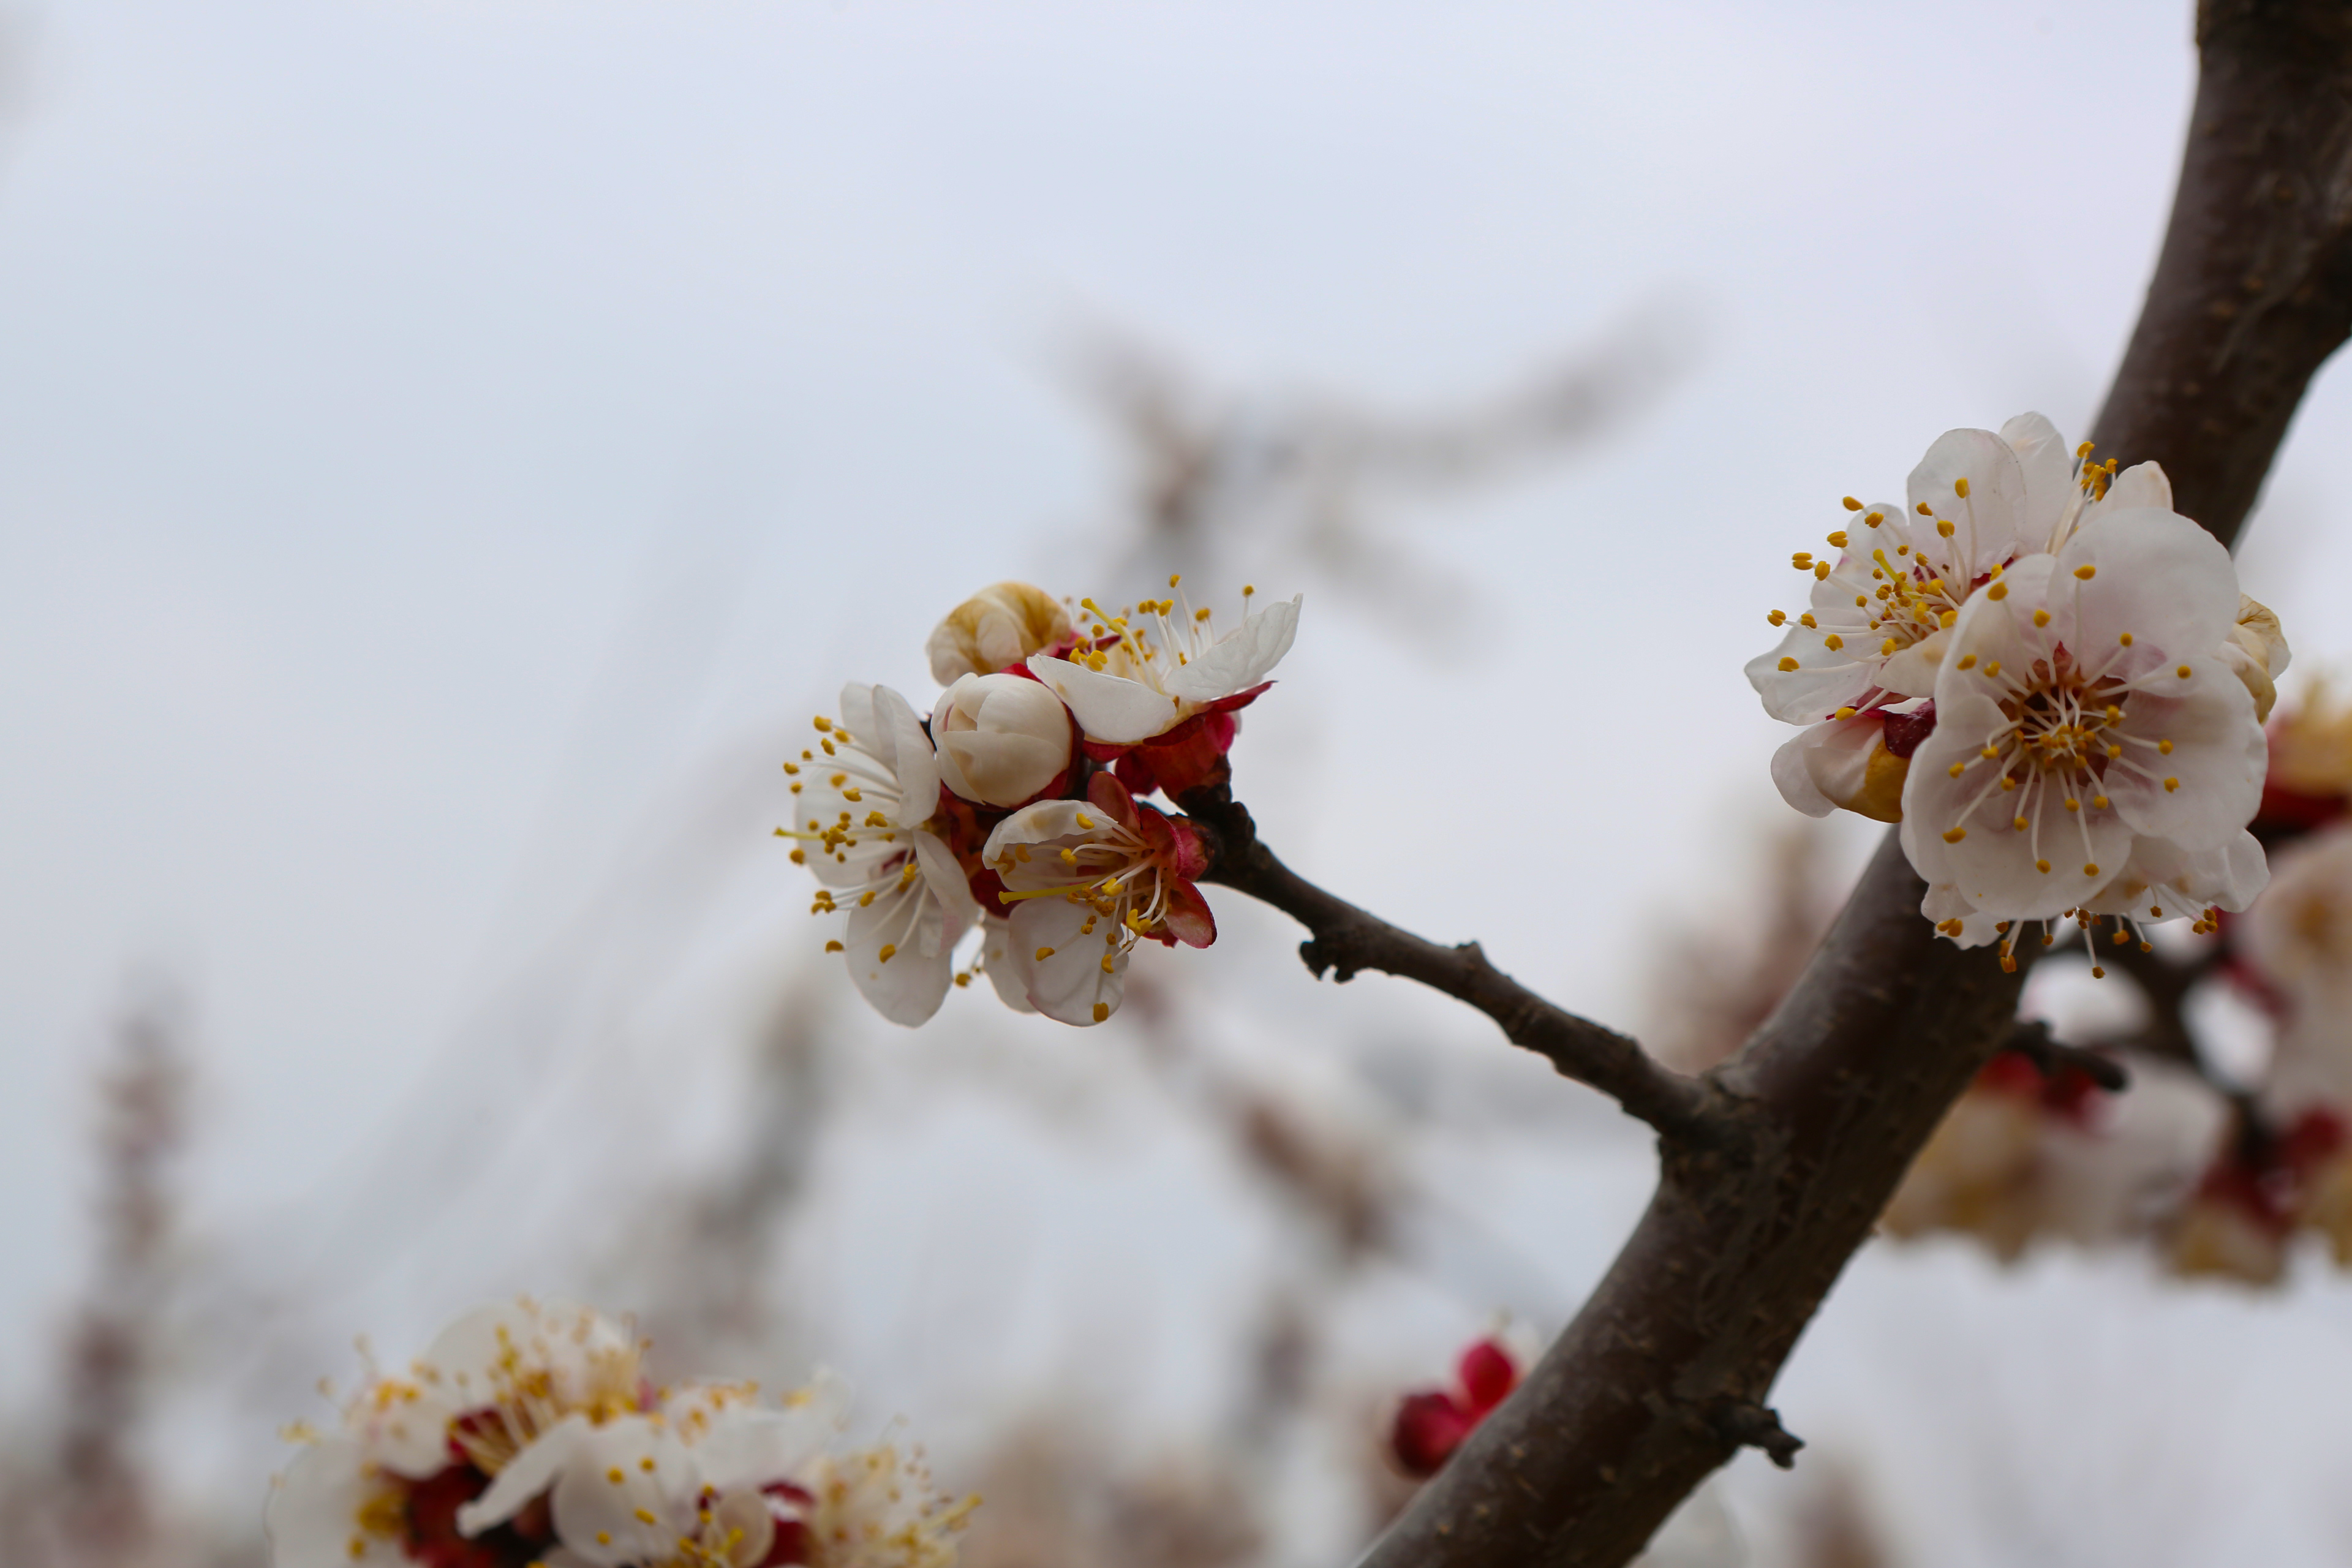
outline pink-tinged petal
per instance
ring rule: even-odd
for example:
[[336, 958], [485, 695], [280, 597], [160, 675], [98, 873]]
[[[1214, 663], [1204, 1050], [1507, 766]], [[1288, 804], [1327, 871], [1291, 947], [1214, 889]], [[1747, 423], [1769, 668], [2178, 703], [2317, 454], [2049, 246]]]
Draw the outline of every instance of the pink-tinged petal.
[[1200, 891], [1189, 882], [1179, 882], [1170, 889], [1161, 918], [1168, 931], [1180, 942], [1195, 948], [1204, 948], [1214, 942], [1216, 931], [1213, 912]]
[[383, 1478], [370, 1471], [366, 1454], [358, 1439], [339, 1433], [307, 1445], [270, 1492], [264, 1517], [274, 1568], [408, 1568], [408, 1560], [399, 1540], [364, 1531], [359, 1524], [360, 1511], [388, 1489]]
[[930, 742], [914, 710], [898, 692], [879, 684], [872, 689], [877, 732], [872, 743], [877, 754], [895, 773], [904, 803], [903, 822], [913, 826], [934, 814], [940, 785], [940, 775]]
[[[1926, 558], [1937, 565], [1948, 582], [1968, 583], [2019, 553], [2027, 509], [2025, 475], [2016, 452], [1999, 435], [1979, 429], [1954, 429], [1938, 437], [1910, 475], [1906, 486], [1912, 537]], [[1944, 541], [1927, 521], [1930, 516], [1953, 521], [1954, 534]], [[1965, 479], [1969, 495], [1958, 496], [1958, 485]], [[1931, 513], [1918, 512], [1923, 502]]]
[[[922, 876], [908, 886], [891, 885], [869, 905], [851, 907], [845, 931], [845, 959], [854, 984], [871, 1005], [887, 1020], [909, 1028], [926, 1022], [937, 1012], [952, 983], [952, 959], [942, 942], [943, 914]], [[880, 951], [887, 946], [892, 951], [887, 959]]]
[[[1115, 935], [1117, 929], [1107, 918], [1098, 918], [1092, 933], [1083, 928], [1095, 912], [1090, 906], [1056, 896], [1023, 901], [1011, 920], [1013, 940], [1030, 950], [1032, 963], [1029, 1000], [1040, 1013], [1065, 1024], [1085, 1027], [1099, 1021], [1095, 1009], [1102, 1007], [1104, 1018], [1116, 1010], [1122, 997], [1129, 954], [1105, 937]], [[1045, 957], [1036, 958], [1037, 952], [1050, 949]], [[1103, 963], [1106, 955], [1111, 962], [1107, 971]]]
[[1088, 799], [1123, 826], [1132, 828], [1138, 821], [1139, 809], [1127, 787], [1111, 773], [1098, 772], [1089, 780], [1087, 791]]
[[[1939, 927], [1945, 936], [1961, 949], [1972, 949], [1998, 940], [2003, 934], [1995, 928], [2004, 922], [1973, 907], [1949, 884], [1931, 885], [1921, 904], [1921, 914]], [[1952, 929], [1956, 921], [1959, 929]]]
[[576, 1414], [564, 1417], [524, 1447], [500, 1471], [485, 1492], [457, 1509], [455, 1521], [461, 1534], [471, 1537], [509, 1521], [553, 1484], [559, 1476], [578, 1461], [593, 1429], [586, 1416]]
[[[1788, 803], [1810, 816], [1826, 816], [1831, 809], [1842, 807], [1882, 822], [1901, 820], [1901, 796], [1906, 763], [1887, 753], [1884, 742], [1886, 717], [1882, 710], [1871, 713], [1812, 726], [1781, 749], [1773, 764], [1774, 778]], [[1809, 809], [1817, 801], [1821, 809]]]
[[1187, 818], [1174, 817], [1168, 819], [1174, 847], [1173, 870], [1187, 882], [1196, 880], [1210, 869], [1210, 857], [1206, 844], [1197, 826]]
[[[1276, 682], [1267, 680], [1202, 705], [1200, 710], [1202, 713], [1210, 715], [1228, 713], [1247, 706], [1258, 697], [1269, 690]], [[1231, 734], [1229, 730], [1221, 740], [1220, 744], [1229, 743]]]
[[2020, 535], [2029, 549], [2038, 550], [2053, 537], [2062, 516], [2080, 494], [2074, 479], [2074, 456], [2053, 423], [2042, 414], [2031, 412], [2011, 418], [2003, 425], [1999, 434], [2017, 456], [2025, 487], [2025, 503], [2021, 514]]
[[[2228, 843], [2252, 820], [2260, 804], [2267, 761], [2267, 738], [2253, 715], [2253, 698], [2219, 658], [2182, 660], [2193, 671], [2176, 697], [2164, 687], [2177, 679], [2167, 669], [2149, 677], [2153, 688], [2131, 694], [2116, 731], [2125, 752], [2106, 772], [2103, 785], [2122, 816], [2138, 833], [2168, 838], [2186, 850], [2213, 848]], [[2159, 749], [2166, 740], [2173, 746], [2168, 754]]]
[[1246, 616], [1241, 625], [1166, 679], [1171, 693], [1203, 704], [1263, 682], [1293, 644], [1302, 596], [1270, 605], [1261, 613]]
[[669, 1561], [679, 1536], [691, 1532], [699, 1489], [691, 1457], [674, 1431], [644, 1416], [622, 1416], [589, 1432], [555, 1479], [551, 1500], [554, 1528], [563, 1544], [598, 1568]]
[[[2129, 632], [2136, 649], [2174, 661], [2209, 655], [2231, 634], [2241, 596], [2233, 566], [2225, 547], [2194, 522], [2168, 511], [2133, 510], [2107, 512], [2079, 529], [2057, 555], [2049, 607], [2054, 617], [2072, 607], [2075, 627], [2074, 641], [2085, 663], [2093, 667]], [[2087, 580], [2080, 575], [2086, 567], [2095, 574]]]
[[547, 1373], [564, 1398], [578, 1396], [595, 1365], [633, 1352], [635, 1343], [620, 1323], [587, 1307], [561, 1300], [541, 1300], [529, 1303], [511, 1301], [489, 1304], [465, 1314], [438, 1334], [412, 1368], [422, 1384], [461, 1412], [493, 1403], [507, 1384], [504, 1369], [512, 1362]]
[[1079, 664], [1040, 655], [1027, 661], [1032, 672], [1069, 708], [1087, 738], [1117, 745], [1135, 744], [1162, 731], [1185, 716], [1181, 704], [1137, 681], [1096, 671]]

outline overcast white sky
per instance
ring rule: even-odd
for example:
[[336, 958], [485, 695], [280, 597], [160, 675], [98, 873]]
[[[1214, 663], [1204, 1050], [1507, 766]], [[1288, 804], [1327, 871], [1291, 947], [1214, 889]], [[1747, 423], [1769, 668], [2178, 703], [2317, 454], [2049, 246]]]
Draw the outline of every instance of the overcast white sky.
[[[2188, 5], [1558, 5], [1449, 0], [520, 3], [517, 0], [62, 0], [15, 15], [27, 91], [0, 149], [0, 1344], [45, 1324], [72, 1280], [89, 1052], [128, 966], [160, 963], [193, 984], [207, 1049], [208, 1210], [226, 1226], [343, 1178], [408, 1108], [511, 1031], [515, 975], [572, 956], [574, 911], [713, 789], [731, 805], [699, 831], [757, 837], [774, 756], [845, 678], [883, 679], [927, 700], [921, 637], [964, 592], [1006, 574], [1127, 598], [1146, 585], [1097, 583], [1117, 470], [1055, 370], [1073, 334], [1098, 322], [1139, 329], [1228, 382], [1324, 387], [1410, 409], [1471, 398], [1646, 309], [1685, 320], [1700, 348], [1692, 373], [1605, 451], [1433, 521], [1414, 547], [1477, 585], [1474, 639], [1442, 660], [1307, 587], [1300, 643], [1242, 742], [1242, 781], [1270, 837], [1307, 871], [1437, 937], [1478, 936], [1519, 975], [1601, 1018], [1636, 1023], [1642, 959], [1662, 919], [1722, 897], [1748, 831], [1780, 810], [1764, 769], [1779, 736], [1738, 674], [1842, 493], [1891, 494], [1936, 433], [2040, 407], [2072, 435], [2086, 426], [2151, 268], [2192, 82]], [[2352, 401], [2330, 371], [2298, 422], [2242, 564], [2309, 664], [2352, 660], [2352, 631], [2322, 592], [2352, 574], [2330, 456], [2352, 431]], [[677, 940], [739, 954], [801, 896], [781, 866], [769, 890]]]

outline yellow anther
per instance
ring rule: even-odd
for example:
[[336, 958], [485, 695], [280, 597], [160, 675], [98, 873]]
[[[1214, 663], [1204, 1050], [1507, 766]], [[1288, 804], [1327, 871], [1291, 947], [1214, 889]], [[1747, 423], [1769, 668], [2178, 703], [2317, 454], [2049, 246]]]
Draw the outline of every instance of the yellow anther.
[[1956, 826], [1943, 832], [1942, 838], [1948, 844], [1956, 844], [1966, 837], [1966, 830], [1964, 826]]
[[2089, 563], [2085, 563], [2074, 569], [2074, 574], [2078, 580], [2087, 581], [2093, 579], [2095, 575], [2095, 565]]
[[1799, 618], [1801, 625], [1811, 629], [1818, 629], [1818, 624], [1814, 617], [1809, 611], [1801, 615]]
[[1864, 520], [1866, 525], [1873, 528], [1880, 526], [1884, 520], [1884, 514], [1874, 510], [1866, 514]]
[[2047, 626], [2051, 618], [2049, 613], [2044, 609], [2036, 609], [2033, 613], [2032, 619], [2033, 625], [2038, 627]]
[[2176, 675], [2180, 679], [2186, 679], [2191, 677], [2192, 669], [2190, 665], [2185, 663], [2179, 666], [2176, 670]]
[[2086, 458], [2095, 448], [2095, 443], [2086, 440], [2079, 445], [2074, 454], [2078, 461]]
[[1916, 510], [1922, 516], [1932, 515], [1932, 508], [1925, 502], [1916, 504]]
[[1956, 531], [1956, 525], [1951, 520], [1938, 519], [1936, 523], [1937, 533], [1944, 538], [1951, 538]]
[[2064, 808], [2070, 812], [2080, 812], [2080, 801], [2074, 797], [2066, 797], [2063, 802]]
[[1810, 570], [1814, 563], [1811, 552], [1808, 551], [1800, 551], [1792, 553], [1792, 567], [1801, 570]]
[[1989, 585], [1986, 590], [1987, 597], [1997, 602], [2005, 598], [2008, 591], [2005, 582], [1995, 581]]
[[1867, 596], [1864, 595], [1857, 595], [1854, 601], [1856, 607], [1865, 607], [1869, 602]]
[[1076, 858], [1074, 850], [1066, 847], [1059, 851], [1059, 856], [1065, 864], [1076, 866]]
[[1853, 497], [1846, 496], [1842, 499], [1842, 504], [1848, 511], [1859, 511], [1863, 510], [1863, 503]]
[[896, 953], [898, 950], [895, 944], [885, 943], [879, 950], [879, 961], [887, 963]]
[[1843, 530], [1832, 531], [1826, 536], [1826, 542], [1842, 550], [1848, 544], [1848, 534]]
[[1255, 591], [1254, 585], [1244, 584], [1242, 592], [1245, 599], [1255, 595]]
[[1195, 612], [1193, 617], [1196, 622], [1206, 622], [1211, 618], [1213, 611], [1208, 607], [1204, 606]]
[[1168, 586], [1172, 589], [1178, 586], [1181, 582], [1181, 574], [1171, 574], [1168, 580]]
[[1969, 494], [1969, 479], [1963, 476], [1955, 479], [1955, 491], [1957, 496], [1961, 499], [1967, 499]]
[[1092, 1016], [1096, 1023], [1103, 1022], [1108, 1018], [1110, 1009], [1107, 1003], [1097, 1002], [1093, 1005]]
[[844, 944], [838, 940], [827, 941], [824, 951], [828, 953], [845, 951]]
[[787, 762], [782, 764], [783, 770], [787, 774], [797, 774], [801, 770], [797, 763]]
[[1776, 609], [1768, 612], [1768, 623], [1776, 627], [1784, 624], [1788, 618], [1783, 611]]
[[2103, 795], [2094, 795], [2092, 805], [2097, 809], [2107, 809], [2110, 805], [2109, 798]]
[[1966, 761], [1957, 761], [1951, 764], [1948, 771], [1950, 777], [1958, 778], [1965, 770]]
[[2005, 775], [2000, 779], [2000, 787], [2004, 792], [2012, 792], [2018, 787], [2016, 778]]
[[1783, 656], [1778, 662], [1778, 669], [1783, 672], [1792, 672], [1797, 670], [1801, 668], [1798, 660], [1794, 657]]
[[1976, 655], [1969, 654], [1962, 657], [1958, 662], [1957, 666], [1958, 669], [1964, 670], [1973, 668], [1977, 662]]
[[1882, 656], [1890, 656], [1895, 652], [1897, 646], [1896, 640], [1891, 637], [1882, 642], [1880, 652]]
[[1078, 813], [1075, 815], [1075, 822], [1081, 829], [1092, 829], [1096, 825], [1094, 821], [1082, 813]]
[[1858, 710], [1851, 706], [1844, 706], [1836, 710], [1832, 715], [1833, 720], [1842, 721], [1853, 718]]
[[2000, 666], [1999, 660], [1990, 660], [1985, 665], [1985, 674], [1990, 678], [1998, 677], [2000, 671]]
[[858, 904], [861, 908], [870, 906], [875, 900], [877, 894], [870, 889], [862, 893], [858, 900]]
[[821, 732], [830, 732], [834, 727], [833, 722], [825, 717], [818, 716], [813, 720], [814, 728]]
[[1101, 972], [1107, 974], [1115, 973], [1115, 953], [1106, 952], [1100, 962]]
[[2168, 793], [2175, 792], [2179, 787], [2179, 782], [2177, 776], [2168, 776], [2163, 781], [2164, 786]]
[[1840, 650], [1843, 647], [1843, 640], [1839, 634], [1830, 633], [1824, 638], [1824, 647], [1832, 651]]
[[2022, 816], [2018, 816], [2012, 819], [2013, 829], [2019, 831], [2025, 831], [2029, 826], [2028, 819]]
[[1055, 949], [1050, 946], [1040, 946], [1034, 952], [1034, 957], [1035, 962], [1042, 963], [1055, 955]]
[[2105, 748], [2105, 753], [2108, 759], [2112, 760], [2120, 756], [2122, 752], [2122, 747], [2116, 743], [2108, 743]]
[[2095, 877], [2099, 875], [2099, 867], [2095, 863], [2085, 863], [2083, 873], [2087, 877]]
[[1825, 580], [1830, 575], [1832, 569], [1832, 564], [1824, 560], [1815, 563], [1812, 570], [1817, 580]]
[[2157, 744], [2160, 754], [2169, 755], [2174, 748], [2173, 742], [2168, 739], [2160, 739]]
[[862, 803], [862, 794], [856, 787], [851, 786], [844, 789], [842, 793], [844, 799], [853, 803]]
[[2045, 859], [2037, 859], [2036, 864], [2037, 870], [2043, 874], [2048, 874], [2051, 869], [2051, 863]]
[[1948, 629], [1955, 624], [1957, 617], [1957, 610], [1947, 610], [1940, 613], [1937, 618], [1938, 624], [1941, 627]]
[[1984, 759], [1989, 761], [1997, 760], [1999, 755], [1998, 750], [1994, 746], [1988, 745], [1982, 748], [1979, 754]]
[[844, 772], [832, 774], [828, 782], [834, 787], [838, 788], [845, 784], [848, 775]]
[[2133, 634], [2126, 631], [2120, 634], [2119, 638], [2120, 646], [2127, 647], [2133, 645]]
[[607, 1478], [609, 1483], [616, 1485], [623, 1484], [625, 1479], [625, 1473], [619, 1467], [614, 1467], [608, 1469]]

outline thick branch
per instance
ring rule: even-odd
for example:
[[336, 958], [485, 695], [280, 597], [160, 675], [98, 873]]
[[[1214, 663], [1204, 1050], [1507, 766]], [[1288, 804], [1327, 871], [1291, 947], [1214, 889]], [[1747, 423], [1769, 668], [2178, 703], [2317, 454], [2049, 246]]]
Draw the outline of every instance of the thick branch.
[[1558, 1007], [1496, 969], [1475, 941], [1450, 947], [1434, 943], [1391, 924], [1299, 878], [1258, 840], [1249, 813], [1221, 785], [1188, 793], [1180, 803], [1214, 845], [1213, 867], [1206, 879], [1250, 895], [1294, 917], [1311, 932], [1300, 956], [1318, 978], [1327, 971], [1339, 983], [1368, 968], [1412, 979], [1461, 1000], [1493, 1018], [1511, 1041], [1543, 1057], [1561, 1074], [1612, 1096], [1627, 1111], [1670, 1138], [1694, 1143], [1718, 1142], [1732, 1133], [1738, 1121], [1725, 1092], [1708, 1082], [1677, 1074], [1643, 1052], [1633, 1039]]
[[[2012, 1024], [2018, 978], [2000, 973], [1989, 950], [1963, 952], [1938, 940], [1917, 910], [1924, 889], [1890, 834], [1796, 989], [1717, 1080], [1753, 1109], [1759, 1137], [1732, 1150], [1693, 1153], [1669, 1144], [1657, 1194], [1610, 1272], [1518, 1393], [1486, 1420], [1364, 1560], [1362, 1568], [1506, 1568], [1624, 1564], [1696, 1483], [1732, 1455], [1741, 1437], [1711, 1413], [1762, 1406], [1780, 1365], [1920, 1147]], [[2140, 322], [2094, 436], [2105, 456], [2164, 463], [2181, 509], [2226, 541], [2234, 540], [2307, 380], [2352, 324], [2352, 251], [2344, 239], [2352, 189], [2352, 22], [2340, 5], [2238, 2], [2209, 5], [2199, 24], [2202, 74], [2171, 226]]]

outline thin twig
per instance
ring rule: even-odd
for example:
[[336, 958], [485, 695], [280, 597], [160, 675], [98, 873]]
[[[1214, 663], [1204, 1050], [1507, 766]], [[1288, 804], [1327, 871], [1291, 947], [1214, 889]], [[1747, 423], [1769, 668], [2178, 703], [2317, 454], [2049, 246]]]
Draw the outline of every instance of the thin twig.
[[1250, 895], [1292, 916], [1311, 931], [1299, 952], [1310, 972], [1343, 984], [1361, 970], [1377, 970], [1419, 982], [1474, 1006], [1493, 1019], [1513, 1043], [1546, 1058], [1560, 1074], [1605, 1093], [1665, 1137], [1693, 1146], [1721, 1146], [1742, 1123], [1734, 1098], [1709, 1079], [1683, 1076], [1653, 1058], [1632, 1038], [1559, 1008], [1496, 969], [1475, 940], [1454, 947], [1434, 943], [1391, 924], [1308, 882], [1285, 865], [1258, 838], [1246, 808], [1222, 784], [1188, 792], [1179, 802], [1214, 847], [1213, 868], [1204, 879]]
[[2004, 1041], [2003, 1048], [2026, 1056], [2046, 1078], [2069, 1070], [2080, 1072], [2100, 1089], [2111, 1092], [2122, 1092], [2129, 1087], [2129, 1073], [2123, 1064], [2105, 1051], [2065, 1044], [2053, 1037], [2046, 1022], [2020, 1020]]

